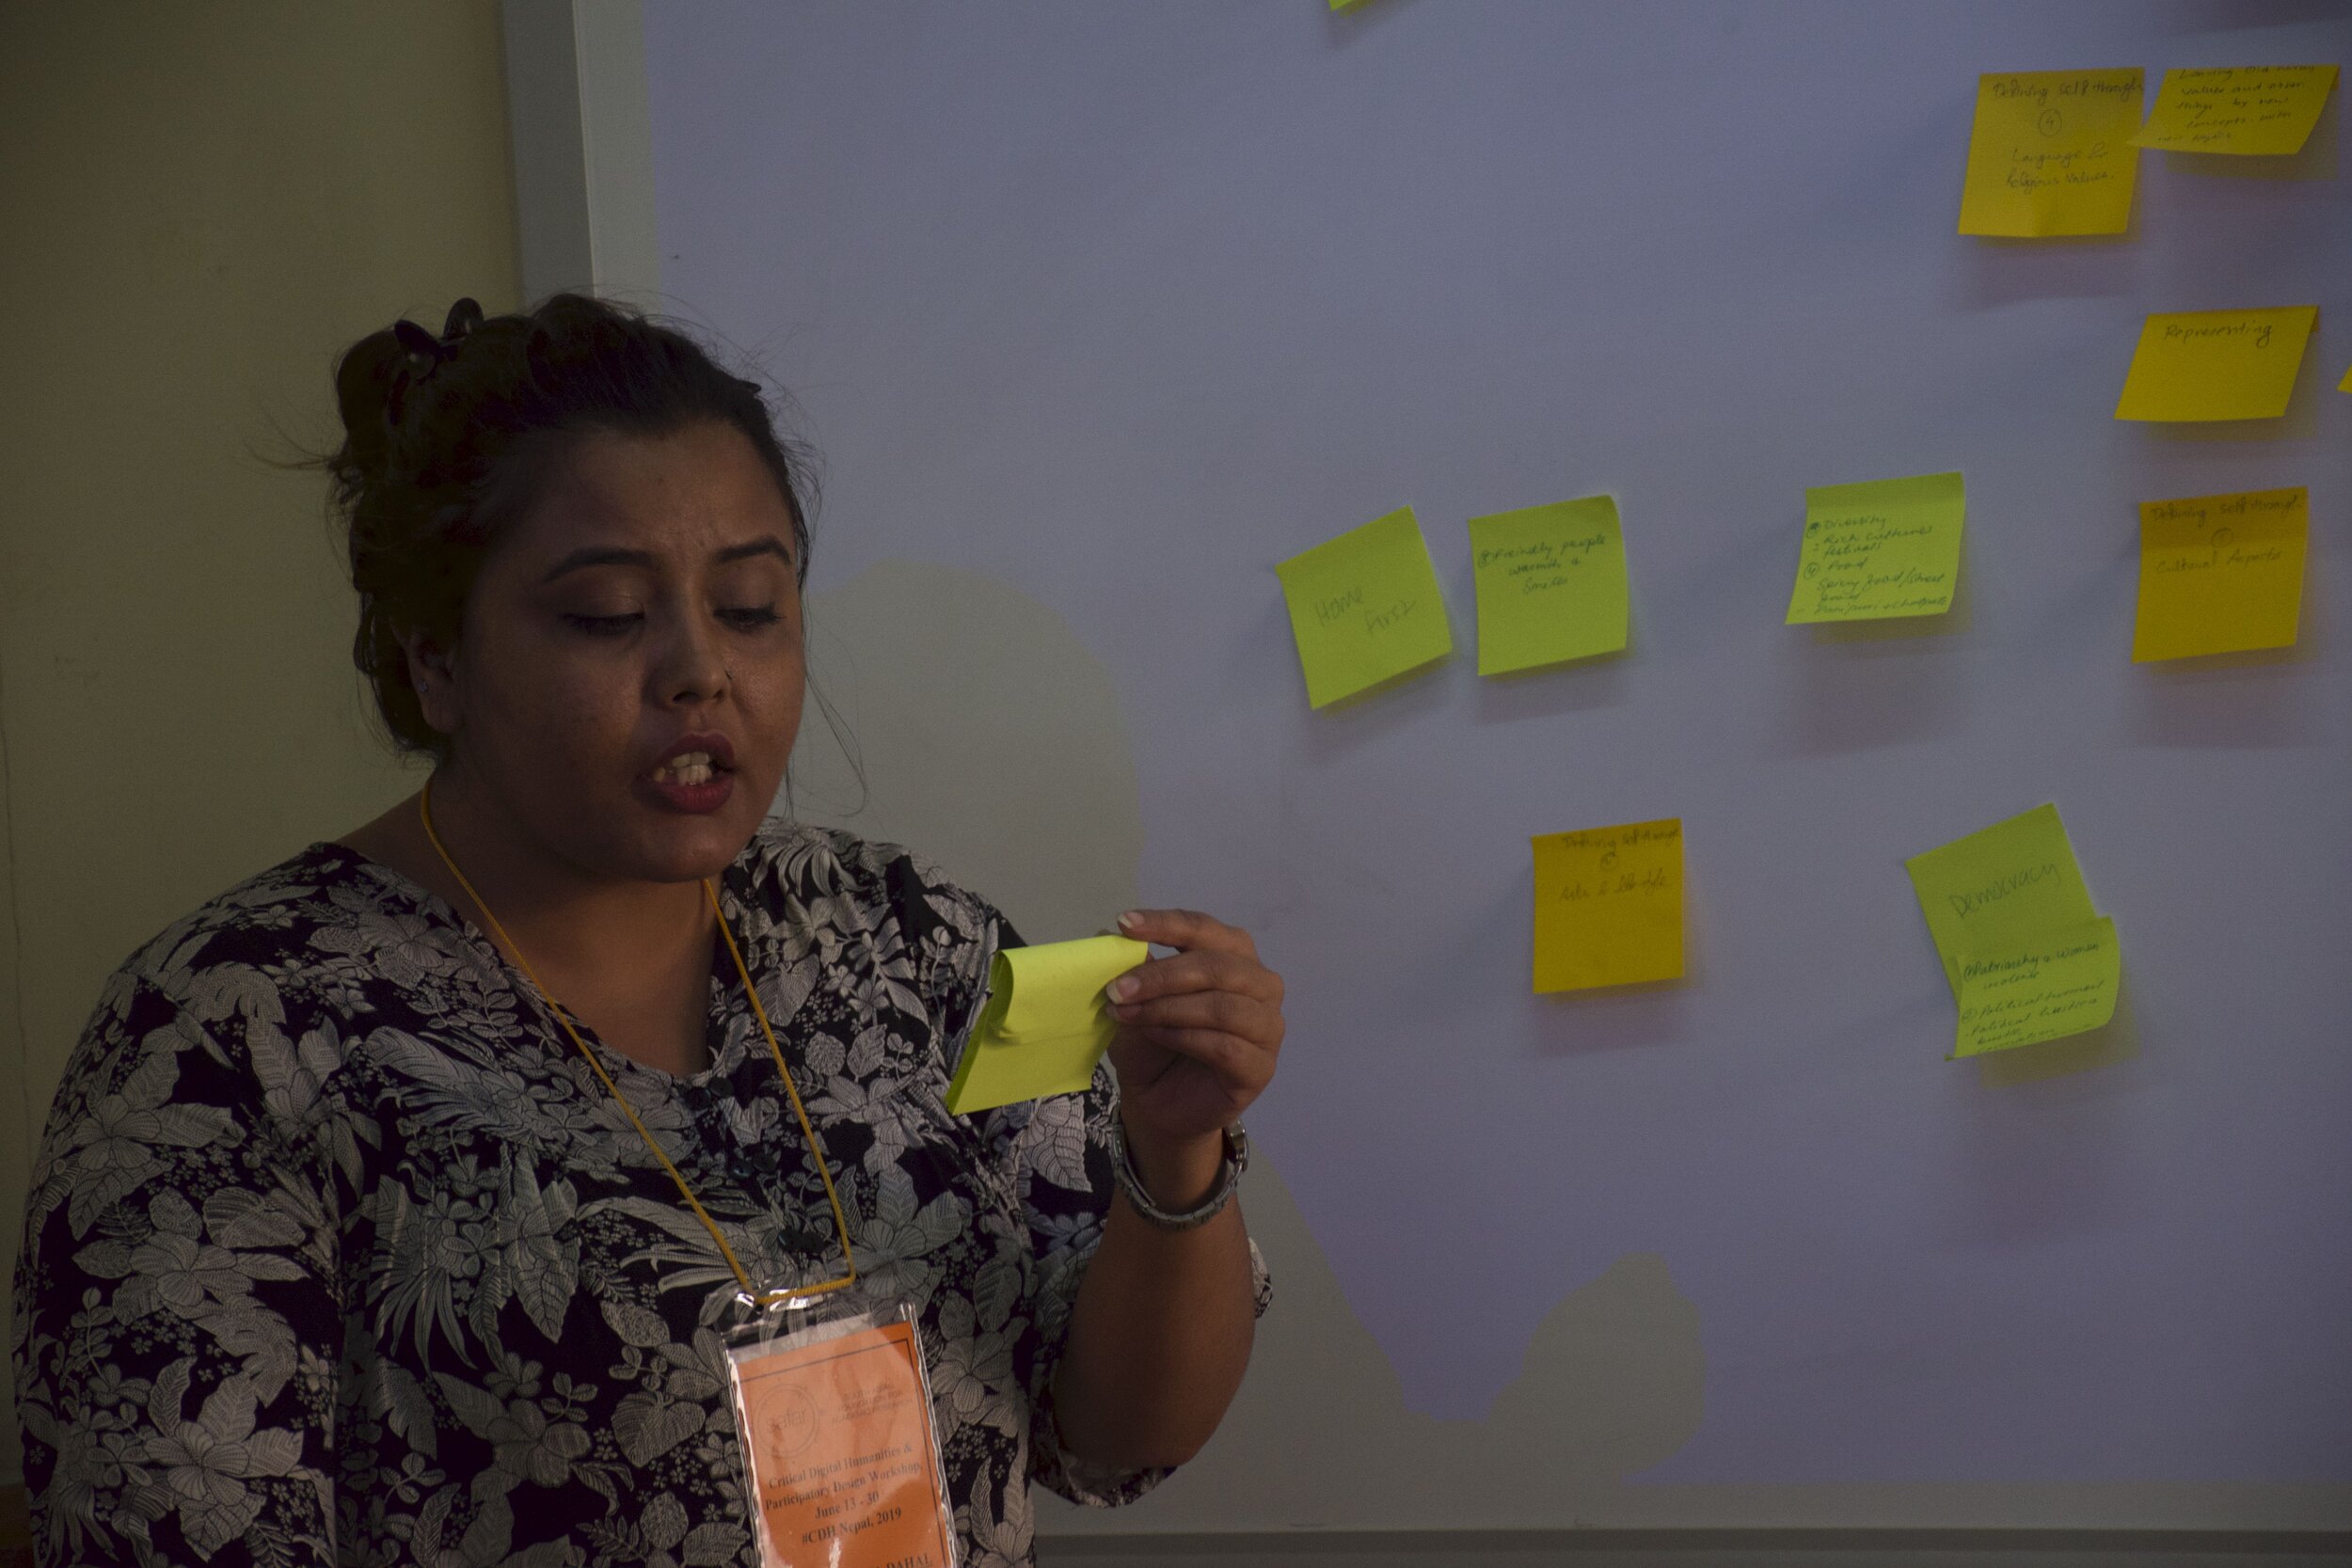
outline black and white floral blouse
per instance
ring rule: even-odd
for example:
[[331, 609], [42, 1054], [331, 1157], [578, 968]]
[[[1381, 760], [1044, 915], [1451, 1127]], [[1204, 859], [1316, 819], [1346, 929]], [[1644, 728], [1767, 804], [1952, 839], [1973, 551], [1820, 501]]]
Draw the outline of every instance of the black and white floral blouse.
[[[159, 935], [112, 975], [60, 1085], [35, 1174], [18, 1279], [15, 1353], [39, 1554], [48, 1563], [426, 1564], [430, 1567], [755, 1564], [721, 1348], [739, 1288], [723, 1257], [564, 1033], [480, 931], [433, 893], [350, 849], [322, 842], [230, 890]], [[1049, 1393], [1073, 1296], [1108, 1208], [1116, 1086], [1106, 1067], [1089, 1092], [958, 1118], [941, 1101], [997, 947], [1017, 942], [999, 913], [899, 849], [771, 819], [721, 879], [721, 902], [795, 1076], [845, 1207], [866, 1293], [918, 1302], [945, 1464], [966, 1564], [978, 1568], [1031, 1561], [1030, 1480], [1092, 1505], [1130, 1500], [1166, 1472], [1089, 1473], [1059, 1447]], [[684, 1079], [639, 1067], [579, 1028], [762, 1286], [833, 1278], [840, 1253], [820, 1182], [724, 945], [714, 942], [707, 1072]]]

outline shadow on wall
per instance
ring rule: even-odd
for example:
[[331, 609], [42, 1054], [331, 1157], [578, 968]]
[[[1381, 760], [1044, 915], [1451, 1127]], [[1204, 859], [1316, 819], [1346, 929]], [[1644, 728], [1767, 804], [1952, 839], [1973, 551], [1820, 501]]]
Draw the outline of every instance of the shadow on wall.
[[[1583, 1505], [1675, 1453], [1699, 1429], [1705, 1365], [1697, 1312], [1655, 1254], [1630, 1254], [1559, 1304], [1534, 1331], [1521, 1370], [1483, 1421], [1441, 1421], [1406, 1409], [1399, 1376], [1354, 1312], [1282, 1180], [1262, 1157], [1245, 1180], [1244, 1208], [1275, 1278], [1276, 1303], [1259, 1331], [1250, 1377], [1209, 1449], [1134, 1510], [1081, 1512], [1040, 1496], [1045, 1533], [1296, 1527], [1554, 1527], [1575, 1523]], [[1032, 941], [1092, 932], [1135, 901], [1144, 829], [1130, 732], [1107, 673], [1057, 613], [1003, 583], [948, 567], [894, 561], [810, 601], [812, 677], [841, 712], [866, 775], [864, 789], [820, 719], [812, 714], [794, 761], [792, 801], [804, 817], [909, 844], [997, 903]], [[1435, 1312], [1471, 1279], [1445, 1280], [1428, 1307]]]

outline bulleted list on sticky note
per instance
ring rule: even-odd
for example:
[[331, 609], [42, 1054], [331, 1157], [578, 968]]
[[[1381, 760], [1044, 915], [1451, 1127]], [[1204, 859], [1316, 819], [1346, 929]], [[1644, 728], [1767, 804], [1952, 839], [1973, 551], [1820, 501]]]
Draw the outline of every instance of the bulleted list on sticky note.
[[2124, 232], [2129, 226], [2138, 156], [2129, 138], [2138, 123], [2143, 95], [2143, 71], [2134, 69], [2001, 73], [1981, 75], [1964, 179], [1959, 233], [2000, 237], [2046, 237]]
[[960, 1059], [944, 1101], [952, 1113], [964, 1115], [1046, 1096], [1083, 1092], [1118, 1028], [1104, 993], [1110, 981], [1149, 958], [1148, 944], [1120, 936], [1100, 937], [1001, 950], [992, 959], [988, 996]]
[[2034, 1044], [2103, 1026], [2112, 1015], [2120, 985], [2120, 952], [2111, 924], [2094, 909], [2057, 808], [2047, 803], [1905, 862], [1916, 895], [1959, 1008], [1952, 1057]]
[[1675, 979], [1684, 974], [1684, 894], [1682, 822], [1672, 818], [1538, 836], [1531, 840], [1534, 862], [1534, 991], [1545, 993]]
[[2336, 64], [2185, 69], [2166, 71], [2146, 123], [2130, 138], [2135, 145], [2152, 150], [2244, 155], [2290, 155], [2302, 150], [2339, 75]]
[[1386, 515], [1278, 564], [1276, 570], [1281, 583], [1311, 706], [1316, 709], [1443, 658], [1452, 649], [1448, 619], [1425, 542], [1409, 505]]
[[1627, 644], [1629, 613], [1626, 559], [1620, 521], [1613, 499], [1602, 496], [1470, 518], [1468, 525], [1474, 570], [1478, 630], [1478, 667], [1480, 675], [1503, 674], [1622, 650]]
[[1807, 489], [1805, 525], [1796, 579], [1786, 625], [1883, 619], [1943, 613], [1950, 609], [1958, 581], [1965, 508], [1963, 474], [1951, 472]]
[[2147, 502], [2140, 507], [2141, 567], [2132, 657], [2137, 662], [2290, 646], [2297, 637], [2309, 526], [2308, 490], [2293, 488]]
[[2317, 306], [2152, 314], [2147, 318], [2116, 409], [2116, 419], [2147, 421], [2192, 421], [2274, 418], [2285, 414], [2307, 343], [2317, 322]]

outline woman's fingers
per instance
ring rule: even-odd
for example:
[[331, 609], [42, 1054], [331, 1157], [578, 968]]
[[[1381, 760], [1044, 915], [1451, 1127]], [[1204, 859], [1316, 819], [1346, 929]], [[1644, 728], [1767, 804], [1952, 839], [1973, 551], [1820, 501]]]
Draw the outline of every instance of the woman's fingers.
[[1113, 1006], [1112, 1012], [1121, 1024], [1137, 1029], [1174, 1028], [1218, 1032], [1249, 1041], [1263, 1049], [1279, 1040], [1282, 1027], [1279, 1012], [1261, 999], [1230, 990], [1194, 990], [1136, 1003]]
[[1114, 1005], [1141, 1003], [1160, 997], [1193, 991], [1230, 990], [1279, 1006], [1283, 992], [1279, 979], [1254, 958], [1231, 951], [1196, 949], [1164, 958], [1151, 959], [1111, 981], [1105, 993]]
[[1137, 910], [1120, 915], [1118, 925], [1121, 933], [1135, 939], [1184, 951], [1205, 949], [1239, 954], [1253, 960], [1257, 958], [1254, 942], [1246, 930], [1228, 925], [1200, 911], [1184, 910]]

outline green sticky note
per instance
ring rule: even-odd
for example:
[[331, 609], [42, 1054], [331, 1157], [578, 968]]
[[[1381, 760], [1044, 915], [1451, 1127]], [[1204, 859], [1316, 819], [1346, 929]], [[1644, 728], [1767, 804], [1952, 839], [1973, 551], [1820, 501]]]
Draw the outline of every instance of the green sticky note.
[[989, 992], [945, 1099], [951, 1113], [968, 1114], [1026, 1100], [1087, 1090], [1118, 1025], [1108, 1010], [1104, 988], [1114, 978], [1144, 961], [1150, 954], [1146, 943], [1122, 937], [1106, 936], [999, 951], [992, 961]]
[[1613, 498], [1602, 496], [1470, 518], [1468, 525], [1474, 566], [1480, 675], [1499, 674], [1622, 650], [1628, 639], [1627, 569], [1619, 516]]
[[1276, 569], [1283, 589], [1311, 705], [1315, 709], [1444, 657], [1453, 648], [1445, 609], [1424, 540], [1408, 505], [1279, 563]]
[[2000, 952], [2092, 923], [2099, 918], [2083, 880], [2070, 842], [2054, 804], [2046, 804], [1913, 858], [1905, 864], [1955, 995], [1962, 990], [1962, 961], [1969, 956]]
[[1964, 485], [1961, 472], [1945, 473], [1806, 489], [1806, 531], [1786, 625], [1880, 619], [1942, 613], [1949, 610], [1957, 585], [1964, 515]]
[[2111, 919], [2103, 918], [1963, 959], [1958, 985], [1958, 1026], [1952, 1058], [2039, 1043], [2101, 1027], [2113, 1017], [2120, 985], [2120, 948]]

